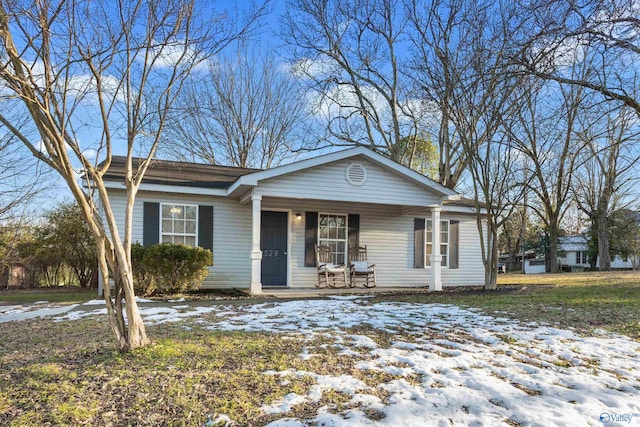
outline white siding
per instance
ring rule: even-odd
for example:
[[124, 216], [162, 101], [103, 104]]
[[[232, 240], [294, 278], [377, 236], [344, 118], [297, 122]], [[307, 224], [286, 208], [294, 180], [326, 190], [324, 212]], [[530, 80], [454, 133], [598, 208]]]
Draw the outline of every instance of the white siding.
[[634, 268], [632, 263], [631, 258], [629, 258], [625, 261], [620, 255], [615, 255], [611, 261], [611, 268], [618, 269], [630, 269]]
[[564, 265], [571, 266], [579, 266], [588, 267], [590, 263], [585, 263], [579, 264], [577, 261], [577, 251], [565, 251], [565, 257], [559, 257], [559, 262]]
[[[312, 211], [360, 215], [360, 243], [368, 247], [370, 261], [376, 264], [378, 286], [429, 286], [430, 268], [413, 268], [414, 217], [431, 217], [428, 209], [410, 207], [439, 204], [439, 197], [428, 190], [362, 158], [341, 161], [261, 182], [255, 192], [263, 195], [262, 209], [290, 210], [290, 287], [314, 287], [317, 282], [316, 269], [304, 267], [305, 241], [305, 211]], [[220, 288], [247, 288], [250, 282], [251, 216], [251, 203], [243, 205], [231, 198], [167, 193], [139, 192], [134, 209], [133, 240], [143, 242], [143, 202], [208, 204], [214, 206], [214, 264], [204, 286]], [[443, 286], [481, 285], [485, 279], [475, 216], [462, 214], [449, 214], [443, 211], [441, 219], [456, 219], [460, 221], [459, 236], [459, 268], [450, 270], [442, 268]], [[345, 179], [345, 168], [353, 162], [361, 163], [367, 170], [367, 181], [360, 187], [351, 186]], [[124, 226], [124, 191], [110, 190], [112, 205], [117, 216], [120, 233]], [[295, 213], [303, 214], [301, 220], [295, 220]]]
[[[376, 264], [377, 280], [378, 286], [428, 286], [430, 275], [430, 268], [417, 269], [413, 267], [414, 251], [413, 245], [414, 233], [414, 215], [402, 215], [400, 207], [354, 203], [264, 198], [262, 204], [263, 210], [273, 209], [292, 209], [291, 230], [291, 287], [313, 287], [317, 282], [316, 267], [304, 267], [305, 243], [305, 211], [314, 211], [326, 213], [360, 214], [360, 245], [367, 245], [369, 261]], [[456, 219], [460, 221], [460, 252], [459, 259], [460, 269], [442, 269], [442, 279], [444, 286], [473, 285], [482, 285], [484, 281], [484, 268], [481, 257], [479, 238], [475, 217], [467, 215], [449, 215], [443, 212], [442, 219]], [[294, 219], [297, 212], [303, 216], [301, 220]], [[424, 217], [430, 217], [430, 213], [425, 209]]]
[[[247, 288], [250, 282], [250, 278], [251, 218], [250, 205], [240, 205], [237, 201], [226, 198], [219, 197], [186, 195], [165, 193], [148, 193], [140, 192], [136, 199], [133, 215], [133, 242], [143, 243], [143, 202], [205, 204], [214, 206], [214, 222], [213, 250], [214, 266], [210, 268], [210, 273], [205, 282], [204, 287]], [[119, 233], [123, 236], [124, 226], [125, 192], [110, 190], [112, 208], [116, 215]]]
[[[265, 196], [299, 198], [319, 200], [331, 200], [351, 202], [374, 203], [392, 205], [424, 206], [439, 204], [439, 196], [426, 189], [371, 162], [362, 157], [358, 157], [332, 163], [270, 179], [260, 182], [256, 189], [257, 193]], [[353, 163], [361, 163], [367, 171], [367, 180], [362, 186], [353, 186], [346, 181], [345, 174], [346, 168]]]

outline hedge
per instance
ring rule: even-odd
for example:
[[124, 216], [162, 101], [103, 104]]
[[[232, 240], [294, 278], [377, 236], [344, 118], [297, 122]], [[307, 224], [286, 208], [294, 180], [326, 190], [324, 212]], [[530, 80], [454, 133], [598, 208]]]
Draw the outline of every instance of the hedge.
[[146, 247], [136, 244], [132, 246], [132, 263], [135, 289], [136, 293], [146, 295], [178, 293], [199, 288], [208, 274], [208, 266], [212, 265], [212, 254], [210, 250], [177, 244], [164, 243]]

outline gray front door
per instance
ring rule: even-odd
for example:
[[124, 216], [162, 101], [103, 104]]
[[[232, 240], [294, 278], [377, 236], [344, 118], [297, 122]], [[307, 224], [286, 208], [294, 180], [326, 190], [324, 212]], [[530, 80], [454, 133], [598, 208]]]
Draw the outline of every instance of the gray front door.
[[262, 268], [261, 281], [263, 286], [287, 286], [287, 232], [288, 214], [285, 212], [262, 211], [261, 218], [261, 232]]

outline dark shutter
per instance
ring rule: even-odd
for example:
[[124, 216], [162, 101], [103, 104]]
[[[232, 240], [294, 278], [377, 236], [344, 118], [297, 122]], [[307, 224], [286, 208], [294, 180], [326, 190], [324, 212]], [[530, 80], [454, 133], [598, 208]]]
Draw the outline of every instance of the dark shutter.
[[198, 246], [213, 251], [213, 206], [199, 205], [198, 222]]
[[358, 214], [348, 214], [348, 251], [358, 248], [360, 244], [359, 242], [360, 218]]
[[158, 203], [144, 202], [143, 207], [143, 246], [145, 247], [159, 243], [160, 231], [160, 204]]
[[425, 244], [424, 240], [425, 234], [425, 218], [414, 218], [414, 268], [424, 268], [424, 256]]
[[449, 246], [449, 269], [455, 269], [459, 268], [459, 220], [450, 220]]
[[316, 267], [316, 262], [315, 247], [317, 243], [318, 221], [318, 212], [305, 212], [305, 267]]

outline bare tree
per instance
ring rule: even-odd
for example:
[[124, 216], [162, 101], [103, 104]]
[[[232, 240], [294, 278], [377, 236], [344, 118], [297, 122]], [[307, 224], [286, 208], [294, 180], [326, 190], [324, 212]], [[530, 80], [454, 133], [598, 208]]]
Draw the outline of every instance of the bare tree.
[[579, 164], [573, 184], [574, 197], [579, 207], [590, 219], [598, 239], [598, 269], [607, 272], [611, 267], [609, 229], [609, 216], [624, 203], [623, 199], [637, 179], [637, 163], [640, 158], [638, 152], [637, 141], [640, 134], [637, 123], [637, 117], [631, 108], [620, 108], [619, 105], [605, 104], [590, 107], [591, 114], [581, 115], [581, 132], [577, 134], [585, 149], [580, 151], [578, 155]]
[[438, 106], [440, 121], [437, 134], [440, 152], [439, 175], [441, 183], [452, 188], [456, 187], [464, 173], [469, 173], [469, 188], [476, 202], [476, 214], [485, 274], [485, 287], [496, 288], [498, 256], [498, 230], [523, 193], [517, 184], [521, 179], [522, 173], [518, 176], [517, 152], [501, 129], [503, 122], [519, 105], [514, 98], [519, 77], [510, 72], [509, 56], [510, 30], [509, 24], [515, 10], [487, 2], [474, 2], [465, 0], [422, 2], [414, 0], [410, 4], [410, 20], [412, 24], [412, 44], [416, 55], [411, 65], [417, 86], [423, 98]]
[[[473, 39], [470, 35], [474, 33], [479, 34], [478, 20], [474, 21], [474, 5], [469, 1], [462, 0], [450, 2], [442, 0], [427, 2], [412, 0], [408, 4], [409, 16], [412, 30], [410, 38], [414, 52], [411, 68], [416, 73], [411, 75], [420, 95], [426, 102], [435, 105], [439, 122], [434, 125], [439, 154], [438, 174], [440, 183], [450, 188], [455, 188], [467, 168], [469, 157], [463, 147], [463, 137], [453, 121], [457, 112], [459, 117], [471, 111], [456, 111], [456, 107], [465, 108], [458, 102], [458, 95], [465, 95], [466, 86], [473, 83], [469, 77], [476, 74], [473, 63], [476, 48], [465, 44]], [[487, 14], [481, 14], [484, 20]]]
[[[184, 81], [195, 69], [232, 40], [247, 32], [251, 23], [264, 9], [253, 10], [246, 22], [233, 23], [226, 14], [217, 14], [211, 5], [197, 9], [194, 1], [182, 0], [159, 3], [145, 0], [108, 2], [98, 1], [0, 1], [0, 79], [4, 83], [3, 102], [11, 103], [17, 115], [28, 115], [41, 140], [35, 140], [15, 126], [15, 115], [0, 113], [0, 121], [40, 160], [62, 176], [79, 205], [96, 241], [100, 269], [104, 282], [108, 283], [112, 271], [115, 284], [114, 294], [105, 285], [105, 297], [109, 322], [119, 350], [126, 351], [149, 343], [134, 296], [131, 261], [132, 217], [135, 198], [144, 175], [155, 153], [174, 99], [180, 92]], [[119, 230], [103, 178], [110, 168], [113, 153], [116, 149], [126, 152], [126, 200], [124, 230]], [[78, 132], [88, 127], [98, 129], [97, 152], [102, 161], [97, 165], [86, 153]], [[143, 154], [142, 161], [134, 163], [133, 154]], [[84, 174], [86, 187], [78, 179], [79, 170]]]
[[[307, 82], [314, 96], [314, 111], [317, 117], [324, 122], [327, 135], [322, 138], [328, 145], [341, 146], [363, 145], [382, 153], [399, 162], [403, 160], [402, 145], [398, 143], [403, 137], [412, 142], [420, 134], [419, 117], [422, 113], [420, 102], [410, 98], [406, 76], [401, 71], [401, 45], [405, 36], [407, 20], [400, 0], [371, 1], [367, 0], [292, 0], [284, 17], [285, 29], [282, 36], [286, 43], [291, 46], [295, 72]], [[405, 155], [405, 160], [413, 158]]]
[[161, 150], [176, 158], [202, 161], [212, 164], [231, 165], [240, 167], [267, 168], [277, 165], [303, 147], [306, 138], [303, 127], [307, 113], [306, 102], [298, 82], [284, 66], [278, 64], [272, 54], [256, 55], [243, 46], [233, 56], [220, 58], [210, 66], [206, 76], [191, 82], [176, 102], [175, 107], [178, 113], [168, 125]]
[[0, 221], [16, 220], [29, 205], [46, 187], [46, 176], [43, 172], [43, 168], [11, 133], [7, 133], [5, 128], [0, 125], [0, 132], [5, 131], [0, 137]]
[[518, 110], [514, 120], [506, 123], [506, 131], [528, 161], [527, 175], [531, 178], [527, 188], [534, 196], [534, 202], [527, 204], [544, 225], [549, 237], [549, 270], [554, 273], [558, 272], [558, 240], [562, 220], [571, 200], [571, 190], [577, 155], [581, 149], [576, 135], [581, 104], [584, 98], [584, 89], [577, 86], [564, 87], [533, 80], [530, 85], [523, 86], [519, 91], [524, 107]]
[[[640, 116], [640, 100], [638, 91], [640, 74], [639, 64], [640, 58], [640, 8], [637, 2], [626, 0], [588, 0], [581, 2], [566, 0], [554, 0], [532, 1], [526, 0], [520, 2], [522, 20], [518, 32], [514, 32], [514, 39], [518, 47], [516, 61], [522, 65], [527, 72], [543, 79], [554, 80], [562, 84], [578, 85], [586, 89], [600, 93], [607, 99], [622, 102]], [[584, 57], [577, 59], [589, 63], [591, 72], [579, 75], [572, 74], [567, 62], [574, 63], [576, 50]]]

